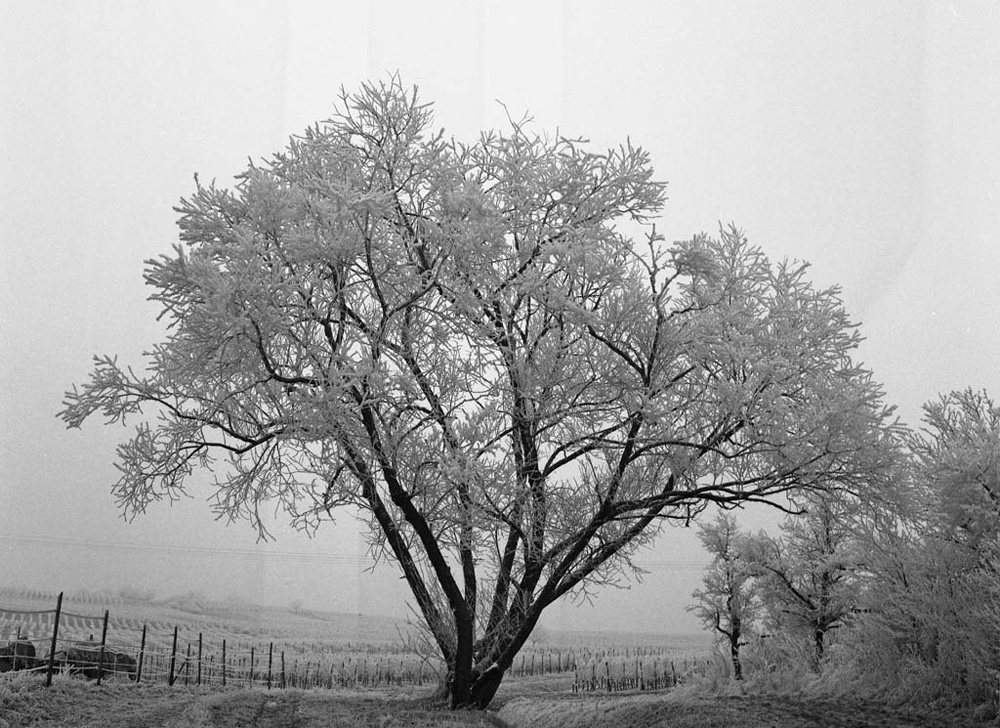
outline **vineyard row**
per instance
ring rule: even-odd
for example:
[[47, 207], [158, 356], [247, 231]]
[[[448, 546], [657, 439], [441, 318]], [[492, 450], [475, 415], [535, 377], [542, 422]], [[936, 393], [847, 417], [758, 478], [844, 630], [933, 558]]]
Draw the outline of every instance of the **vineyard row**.
[[[31, 644], [32, 655], [44, 655], [31, 662], [32, 669], [51, 675], [52, 671], [81, 672], [98, 678], [123, 674], [137, 681], [269, 688], [362, 687], [421, 685], [439, 680], [442, 665], [437, 658], [394, 649], [345, 651], [328, 645], [298, 641], [256, 643], [245, 640], [207, 639], [200, 631], [195, 638], [182, 638], [179, 628], [156, 622], [148, 625], [135, 618], [111, 618], [109, 611], [98, 617], [62, 611], [60, 594], [54, 610], [0, 609], [0, 637]], [[688, 672], [687, 662], [679, 673], [660, 647], [638, 647], [623, 651], [587, 648], [559, 650], [525, 649], [509, 670], [514, 677], [573, 672], [573, 691], [651, 690], [672, 687]], [[89, 672], [71, 658], [75, 645], [90, 645]]]

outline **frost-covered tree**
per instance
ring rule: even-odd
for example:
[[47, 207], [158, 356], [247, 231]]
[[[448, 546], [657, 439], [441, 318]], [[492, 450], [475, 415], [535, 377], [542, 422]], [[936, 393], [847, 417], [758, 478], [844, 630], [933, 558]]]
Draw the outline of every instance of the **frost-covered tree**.
[[935, 537], [954, 545], [957, 551], [967, 557], [970, 569], [984, 566], [983, 557], [1000, 536], [1000, 410], [987, 393], [969, 389], [950, 393], [924, 406], [923, 431], [911, 438], [911, 449], [915, 458], [917, 475], [926, 493]]
[[809, 652], [813, 669], [819, 670], [830, 632], [841, 627], [857, 608], [860, 585], [857, 573], [865, 561], [853, 528], [856, 512], [861, 506], [857, 498], [846, 492], [832, 490], [800, 494], [794, 501], [800, 513], [788, 517], [782, 524], [780, 538], [762, 532], [750, 538], [747, 549], [770, 630], [788, 637], [803, 636], [810, 645]]
[[834, 289], [814, 289], [802, 264], [772, 264], [734, 228], [667, 245], [650, 226], [665, 200], [645, 152], [629, 144], [594, 152], [583, 141], [535, 134], [522, 122], [464, 144], [434, 130], [431, 109], [394, 78], [343, 96], [334, 118], [309, 128], [266, 164], [249, 166], [232, 189], [201, 185], [178, 206], [181, 246], [147, 264], [145, 278], [169, 328], [142, 373], [101, 356], [88, 382], [68, 393], [61, 417], [73, 427], [100, 411], [108, 421], [136, 420], [136, 431], [117, 450], [121, 476], [113, 491], [129, 516], [181, 493], [196, 467], [215, 471], [215, 507], [224, 518], [247, 519], [266, 536], [265, 513], [282, 508], [303, 528], [316, 528], [343, 506], [367, 518], [372, 554], [395, 560], [448, 668], [443, 688], [453, 706], [486, 706], [545, 608], [563, 597], [628, 576], [631, 556], [668, 520], [690, 521], [708, 504], [763, 501], [791, 490], [824, 489], [830, 481], [860, 482], [860, 464], [884, 418], [878, 389], [850, 356], [860, 340]]
[[753, 570], [746, 553], [746, 540], [732, 514], [721, 512], [713, 522], [699, 524], [699, 538], [712, 560], [703, 579], [703, 584], [691, 594], [696, 601], [688, 607], [708, 629], [713, 631], [729, 650], [734, 679], [738, 681], [744, 679], [739, 651], [753, 631], [760, 605], [753, 580]]
[[908, 445], [912, 465], [900, 487], [902, 494], [890, 520], [870, 532], [865, 546], [871, 557], [863, 596], [865, 608], [849, 643], [857, 680], [898, 696], [967, 702], [997, 711], [995, 687], [1000, 676], [1000, 489], [1000, 409], [985, 392], [966, 390], [951, 393], [925, 405], [922, 431], [910, 434]]

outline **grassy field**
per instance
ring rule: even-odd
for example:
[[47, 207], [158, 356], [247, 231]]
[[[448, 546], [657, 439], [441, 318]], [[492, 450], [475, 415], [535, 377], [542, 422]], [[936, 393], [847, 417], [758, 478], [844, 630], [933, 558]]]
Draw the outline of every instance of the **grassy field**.
[[436, 709], [421, 697], [405, 693], [312, 690], [252, 691], [243, 689], [171, 688], [161, 684], [139, 685], [109, 683], [101, 686], [63, 677], [56, 679], [48, 690], [41, 681], [20, 678], [0, 683], [0, 728], [250, 728], [309, 728], [323, 726], [349, 726], [357, 728], [399, 726], [504, 726], [494, 714], [451, 713]]
[[957, 728], [974, 724], [968, 715], [917, 712], [890, 708], [874, 703], [852, 700], [796, 695], [703, 696], [688, 690], [679, 690], [673, 694], [552, 697], [545, 698], [531, 697], [515, 698], [507, 702], [498, 713], [506, 724], [519, 728], [601, 728], [609, 726], [628, 726], [634, 728], [846, 728]]
[[659, 694], [580, 696], [556, 692], [552, 677], [510, 680], [491, 711], [454, 713], [433, 706], [425, 690], [297, 690], [275, 691], [170, 687], [161, 684], [137, 685], [115, 680], [100, 686], [60, 675], [48, 690], [39, 679], [23, 674], [0, 679], [0, 728], [365, 728], [462, 726], [472, 728], [603, 728], [607, 726], [630, 726], [634, 728], [825, 728], [955, 728], [974, 724], [966, 715], [918, 714], [862, 702], [798, 696], [698, 696], [689, 689]]
[[[613, 633], [539, 631], [502, 685], [490, 711], [451, 713], [434, 706], [428, 698], [436, 681], [429, 672], [425, 684], [334, 681], [334, 688], [268, 690], [256, 679], [252, 688], [232, 678], [227, 687], [179, 683], [171, 688], [151, 670], [138, 686], [121, 677], [108, 680], [102, 685], [60, 674], [47, 690], [40, 675], [0, 674], [0, 728], [217, 728], [277, 728], [445, 726], [532, 728], [594, 728], [619, 725], [634, 728], [703, 728], [731, 726], [750, 728], [862, 728], [953, 728], [974, 724], [969, 715], [911, 712], [859, 701], [792, 694], [712, 696], [694, 666], [704, 664], [705, 638], [699, 637]], [[135, 647], [142, 625], [150, 627], [148, 639], [161, 641], [179, 626], [184, 651], [190, 640], [203, 633], [206, 645], [228, 638], [230, 652], [257, 644], [258, 654], [272, 640], [288, 651], [289, 673], [294, 659], [342, 674], [403, 664], [415, 658], [399, 644], [406, 624], [386, 618], [214, 603], [187, 596], [140, 604], [92, 597], [64, 602], [68, 612], [89, 615], [111, 612], [109, 642]], [[51, 626], [31, 610], [50, 608], [55, 595], [0, 590], [0, 639], [18, 633], [35, 638], [41, 653]], [[668, 668], [685, 674], [679, 688], [644, 693], [574, 692], [580, 681], [603, 675], [615, 681]], [[71, 638], [85, 638], [96, 625], [76, 617], [65, 626]]]

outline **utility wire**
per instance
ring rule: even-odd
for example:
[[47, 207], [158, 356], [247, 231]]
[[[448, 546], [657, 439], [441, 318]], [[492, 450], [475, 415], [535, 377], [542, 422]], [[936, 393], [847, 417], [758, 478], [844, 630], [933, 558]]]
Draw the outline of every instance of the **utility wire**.
[[[116, 542], [61, 538], [42, 536], [0, 536], [0, 543], [10, 543], [36, 545], [58, 548], [72, 548], [96, 551], [131, 552], [141, 552], [192, 557], [221, 556], [238, 557], [302, 563], [333, 563], [349, 565], [368, 566], [373, 562], [370, 557], [296, 551], [260, 551], [244, 549], [152, 544], [142, 544], [131, 542]], [[710, 561], [664, 560], [636, 560], [635, 565], [642, 569], [651, 571], [660, 570], [702, 570], [709, 565]]]

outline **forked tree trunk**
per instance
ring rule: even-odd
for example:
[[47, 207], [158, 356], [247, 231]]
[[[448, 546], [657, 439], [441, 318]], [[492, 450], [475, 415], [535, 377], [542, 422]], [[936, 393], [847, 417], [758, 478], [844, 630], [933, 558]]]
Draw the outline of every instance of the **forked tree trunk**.
[[469, 708], [482, 710], [488, 707], [502, 682], [505, 671], [498, 666], [494, 666], [480, 674], [475, 674], [470, 677], [467, 690], [461, 694], [452, 690], [446, 681], [439, 689], [437, 695], [453, 709], [464, 709]]
[[[501, 684], [506, 671], [497, 665], [493, 665], [484, 672], [469, 671], [467, 678], [456, 680], [456, 670], [449, 668], [446, 678], [442, 681], [433, 697], [453, 709], [477, 709], [481, 710], [487, 708]], [[465, 686], [456, 691], [455, 686]]]
[[504, 636], [494, 641], [490, 645], [474, 644], [472, 630], [458, 630], [458, 634], [464, 634], [468, 645], [457, 645], [454, 655], [469, 655], [465, 662], [447, 661], [447, 676], [435, 695], [453, 709], [485, 709], [495, 696], [507, 671], [513, 663], [516, 656], [527, 640], [538, 621], [541, 611], [537, 606], [521, 616], [517, 627], [509, 629]]

